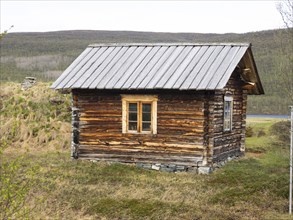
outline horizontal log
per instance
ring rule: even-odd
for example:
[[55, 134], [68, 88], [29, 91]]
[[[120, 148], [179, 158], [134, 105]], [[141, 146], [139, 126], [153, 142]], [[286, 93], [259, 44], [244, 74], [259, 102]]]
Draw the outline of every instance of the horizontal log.
[[163, 119], [176, 119], [174, 120], [183, 119], [189, 119], [203, 121], [205, 119], [204, 115], [200, 116], [192, 115], [187, 116], [185, 115], [177, 115], [175, 114], [171, 116], [169, 115], [164, 115], [159, 112], [158, 111], [158, 116], [157, 114], [158, 120]]
[[214, 162], [219, 161], [225, 160], [226, 159], [230, 156], [239, 156], [243, 155], [243, 152], [240, 151], [240, 149], [232, 149], [234, 150], [227, 151], [220, 154], [214, 154], [213, 156], [213, 160]]
[[[164, 128], [168, 128], [172, 129], [172, 128], [180, 130], [190, 130], [190, 131], [193, 129], [199, 130], [202, 131], [204, 127], [203, 124], [203, 123], [194, 122], [186, 123], [179, 123], [179, 121], [176, 123], [162, 123], [160, 120], [159, 126], [163, 127]], [[193, 132], [194, 131], [196, 130], [193, 130]]]
[[107, 161], [108, 162], [128, 163], [139, 163], [154, 164], [158, 163], [165, 164], [173, 164], [185, 166], [197, 166], [198, 164], [199, 168], [201, 165], [202, 164], [197, 162], [202, 162], [202, 160], [201, 158], [195, 159], [195, 161], [194, 162], [190, 162], [166, 160], [159, 160], [141, 159], [134, 159], [132, 160], [128, 158], [124, 159], [125, 158], [95, 158], [90, 156], [86, 156], [80, 155], [82, 156], [78, 158], [80, 159], [85, 160]]
[[158, 103], [158, 111], [193, 111], [198, 112], [202, 111], [203, 113], [204, 109], [201, 105], [193, 105], [189, 104], [181, 105], [183, 104], [179, 105], [175, 105], [169, 104]]
[[101, 117], [103, 118], [108, 117], [122, 117], [122, 113], [121, 112], [119, 113], [108, 112], [107, 114], [106, 110], [104, 113], [89, 113], [91, 114], [81, 112], [80, 115], [80, 117], [88, 118]]
[[154, 154], [146, 155], [136, 155], [134, 154], [130, 156], [131, 155], [126, 155], [120, 154], [122, 155], [110, 154], [94, 154], [90, 153], [92, 154], [79, 154], [79, 157], [82, 158], [88, 157], [91, 158], [96, 158], [103, 159], [101, 158], [108, 159], [122, 159], [130, 161], [134, 161], [145, 160], [152, 161], [156, 163], [160, 161], [165, 162], [180, 162], [187, 163], [185, 162], [197, 163], [195, 162], [200, 161], [204, 158], [201, 156], [192, 156], [194, 157], [187, 156], [183, 156], [163, 155], [158, 155]]
[[180, 115], [184, 116], [188, 118], [188, 117], [192, 117], [203, 116], [204, 114], [205, 113], [198, 111], [200, 112], [192, 111], [194, 112], [190, 111], [160, 111], [157, 113], [164, 115], [172, 117], [172, 116], [176, 115], [176, 116]]
[[85, 121], [89, 122], [96, 121], [101, 121], [108, 122], [106, 121], [114, 122], [112, 121], [118, 122], [122, 120], [122, 118], [120, 117], [115, 118], [113, 117], [104, 117], [106, 118], [100, 117], [80, 117], [80, 121]]
[[124, 153], [124, 154], [128, 153], [133, 154], [133, 153], [146, 154], [166, 154], [182, 156], [187, 156], [202, 155], [203, 151], [202, 149], [184, 149], [158, 148], [160, 147], [154, 148], [139, 146], [134, 146], [131, 148], [122, 148], [126, 146], [118, 146], [120, 145], [109, 147], [105, 146], [93, 147], [88, 147], [88, 145], [83, 145], [78, 148], [79, 152], [84, 153], [104, 153], [119, 154]]

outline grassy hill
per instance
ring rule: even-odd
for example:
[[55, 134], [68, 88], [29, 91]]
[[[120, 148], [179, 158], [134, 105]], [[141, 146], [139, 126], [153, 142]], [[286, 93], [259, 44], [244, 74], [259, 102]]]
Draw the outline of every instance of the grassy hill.
[[[288, 54], [293, 54], [293, 47], [292, 40], [288, 39], [287, 35], [285, 30], [272, 30], [239, 34], [227, 33], [229, 34], [209, 34], [187, 33], [163, 33], [141, 32], [117, 31], [78, 31], [64, 31], [37, 33], [11, 33], [4, 37], [0, 44], [1, 48], [1, 58], [0, 81], [14, 81], [18, 82], [22, 81], [25, 76], [34, 76], [43, 81], [54, 81], [70, 63], [84, 50], [87, 45], [94, 43], [119, 42], [251, 42], [253, 46], [253, 51], [259, 72], [266, 94], [265, 96], [249, 98], [249, 107], [248, 112], [254, 114], [287, 114], [288, 110], [289, 100], [287, 94], [284, 90], [284, 83], [281, 79], [280, 74], [280, 64], [284, 60]], [[290, 64], [286, 64], [289, 71], [289, 78], [287, 82], [293, 84], [293, 72]]]
[[[289, 163], [289, 142], [279, 142], [277, 138], [270, 133], [270, 128], [276, 121], [269, 119], [249, 119], [248, 124], [252, 132], [246, 143], [246, 157], [230, 162], [210, 175], [199, 175], [192, 173], [168, 173], [146, 170], [133, 166], [116, 163], [96, 162], [77, 160], [70, 160], [70, 94], [61, 94], [48, 88], [50, 83], [39, 83], [24, 92], [19, 83], [3, 83], [0, 89], [0, 189], [0, 219], [220, 219], [293, 219], [288, 215]], [[5, 218], [19, 200], [21, 201], [19, 210], [11, 214], [10, 218]], [[59, 100], [59, 103], [51, 100]]]

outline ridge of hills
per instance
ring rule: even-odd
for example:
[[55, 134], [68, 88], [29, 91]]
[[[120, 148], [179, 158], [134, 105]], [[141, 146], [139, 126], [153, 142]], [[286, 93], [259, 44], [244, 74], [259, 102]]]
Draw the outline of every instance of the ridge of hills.
[[[253, 114], [288, 114], [289, 99], [284, 89], [284, 80], [281, 80], [280, 70], [280, 64], [285, 59], [287, 54], [293, 54], [293, 47], [292, 40], [288, 39], [287, 29], [279, 29], [277, 30], [270, 30], [240, 34], [231, 33], [221, 34], [179, 33], [167, 33], [123, 31], [103, 31], [81, 30], [46, 32], [32, 32], [10, 33], [1, 40], [0, 45], [1, 64], [0, 73], [0, 82], [10, 81], [21, 82], [27, 76], [35, 76], [40, 81], [54, 81], [66, 68], [89, 44], [100, 43], [127, 43], [131, 42], [140, 43], [167, 42], [194, 42], [198, 43], [207, 42], [247, 42], [252, 43], [252, 49], [260, 77], [266, 94], [263, 96], [249, 96], [248, 113]], [[293, 78], [291, 66], [286, 66], [292, 76], [287, 81], [292, 82]]]

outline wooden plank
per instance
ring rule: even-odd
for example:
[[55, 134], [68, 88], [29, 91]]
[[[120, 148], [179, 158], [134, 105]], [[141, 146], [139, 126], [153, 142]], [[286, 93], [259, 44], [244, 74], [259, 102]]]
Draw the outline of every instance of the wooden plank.
[[215, 73], [212, 80], [210, 82], [207, 87], [207, 88], [211, 90], [216, 88], [219, 82], [223, 76], [223, 73], [225, 73], [229, 67], [228, 63], [230, 63], [238, 52], [240, 48], [238, 47], [232, 47], [227, 55], [224, 59], [223, 61]]
[[79, 88], [87, 78], [89, 76], [92, 74], [92, 67], [95, 66], [96, 63], [99, 58], [104, 52], [107, 49], [105, 48], [99, 48], [101, 49], [97, 50], [93, 56], [87, 60], [87, 62], [71, 79], [67, 84], [66, 86], [68, 87], [75, 88]]
[[235, 55], [230, 63], [230, 64], [228, 68], [219, 82], [216, 87], [217, 88], [224, 88], [230, 77], [237, 65], [240, 61], [247, 49], [247, 47], [241, 47], [238, 51], [236, 55]]
[[74, 75], [76, 71], [75, 68], [77, 68], [79, 65], [92, 49], [93, 48], [86, 48], [70, 65], [53, 84], [51, 87], [51, 88], [55, 88], [58, 89], [63, 88], [63, 85], [65, 85], [67, 81], [71, 78], [71, 75]]
[[[100, 49], [95, 49], [97, 48], [93, 49], [92, 49], [82, 61], [82, 62], [79, 63], [78, 68], [76, 68], [74, 74], [73, 74], [69, 77], [71, 78], [67, 80], [66, 84], [63, 85], [63, 88], [71, 88], [71, 86], [75, 81], [76, 80], [81, 77], [83, 73], [89, 66], [92, 62], [91, 61], [95, 55], [98, 51]], [[65, 82], [64, 80], [63, 83]]]
[[181, 89], [181, 85], [187, 80], [189, 80], [189, 78], [191, 78], [190, 74], [192, 70], [196, 67], [198, 63], [204, 55], [208, 49], [210, 47], [206, 46], [202, 46], [204, 47], [199, 47], [201, 48], [197, 51], [194, 51], [195, 54], [191, 61], [188, 65], [184, 70], [180, 76], [176, 81], [172, 88], [175, 89]]
[[162, 67], [166, 61], [172, 54], [176, 48], [174, 47], [169, 47], [162, 55], [159, 59], [157, 59], [155, 64], [152, 68], [146, 75], [142, 81], [141, 81], [137, 87], [137, 89], [143, 89], [147, 88], [147, 85], [152, 81], [153, 77], [155, 77], [157, 73]]
[[128, 87], [132, 89], [137, 89], [140, 84], [154, 67], [160, 58], [164, 55], [168, 48], [169, 47], [161, 47], [157, 49], [159, 50], [157, 51], [152, 51], [154, 52], [153, 56], [147, 58], [151, 58], [150, 60], [146, 60], [148, 61], [142, 65], [143, 68], [139, 68], [140, 72], [138, 71], [136, 71], [140, 74], [136, 77], [135, 81], [131, 82], [132, 83], [128, 82], [124, 85], [126, 86], [129, 83], [132, 85]]
[[[201, 81], [198, 85], [196, 89], [198, 90], [202, 90], [206, 89], [209, 83], [215, 79], [213, 78], [216, 74], [217, 70], [221, 65], [222, 64], [224, 59], [227, 55], [229, 52], [231, 48], [231, 46], [225, 46], [216, 57], [210, 66], [208, 70], [204, 76], [203, 76]], [[222, 73], [218, 73], [219, 75]]]
[[107, 71], [104, 71], [104, 75], [103, 76], [96, 85], [96, 88], [100, 89], [104, 89], [108, 82], [114, 77], [114, 78], [120, 75], [118, 73], [116, 76], [116, 74], [125, 63], [130, 56], [137, 50], [137, 47], [124, 48], [123, 46], [122, 50], [125, 49], [125, 52], [121, 53], [119, 57], [117, 55], [117, 59]]
[[161, 80], [156, 84], [156, 88], [158, 88], [171, 89], [177, 80], [182, 74], [187, 66], [191, 61], [194, 56], [198, 51], [201, 48], [197, 47], [186, 46], [184, 50], [180, 56], [178, 57], [170, 68], [170, 74], [163, 76]]
[[78, 81], [74, 84], [74, 88], [88, 88], [89, 84], [91, 83], [95, 76], [95, 72], [99, 72], [99, 68], [103, 68], [103, 63], [104, 65], [105, 60], [114, 50], [114, 48], [112, 47], [104, 47], [99, 51], [100, 53], [100, 55], [89, 69], [83, 74], [82, 78], [83, 79]]
[[155, 88], [160, 88], [155, 86], [158, 82], [159, 80], [163, 78], [164, 74], [168, 80], [169, 76], [169, 71], [173, 71], [169, 69], [172, 68], [172, 64], [174, 64], [176, 59], [178, 58], [184, 49], [183, 45], [178, 47], [175, 47], [175, 48], [167, 59], [163, 62], [162, 63], [159, 70], [158, 70], [152, 79], [152, 80], [144, 87], [148, 89]]
[[196, 155], [192, 157], [188, 156], [182, 156], [164, 155], [155, 155], [157, 154], [149, 155], [144, 155], [146, 154], [138, 155], [132, 155], [132, 156], [120, 154], [96, 154], [92, 153], [87, 155], [88, 154], [78, 155], [83, 157], [87, 156], [95, 158], [118, 158], [129, 158], [129, 160], [134, 160], [135, 158], [140, 159], [150, 159], [154, 161], [158, 160], [173, 161], [180, 161], [193, 162], [198, 158], [200, 158], [200, 155]]
[[[145, 75], [143, 74], [149, 70], [147, 68], [148, 64], [150, 69], [150, 67], [149, 63], [152, 62], [152, 61], [154, 57], [160, 49], [160, 47], [147, 47], [151, 50], [150, 51], [145, 57], [139, 64], [135, 70], [133, 72], [128, 78], [121, 88], [128, 89], [133, 89], [132, 85], [136, 80]], [[142, 76], [141, 75], [142, 73]]]
[[[222, 46], [217, 46], [219, 47], [214, 48], [212, 52], [209, 56], [210, 57], [206, 57], [206, 61], [205, 62], [199, 70], [198, 72], [196, 71], [192, 74], [195, 74], [196, 75], [189, 87], [189, 89], [197, 89], [198, 86], [200, 82], [202, 82], [204, 79], [204, 77], [215, 61], [219, 54], [223, 48]], [[211, 76], [213, 74], [212, 72]], [[207, 80], [208, 82], [208, 79]]]
[[91, 154], [84, 155], [82, 153], [79, 158], [82, 159], [92, 160], [103, 161], [117, 162], [128, 163], [135, 163], [133, 162], [140, 163], [160, 163], [181, 165], [190, 166], [197, 166], [199, 161], [200, 162], [202, 161], [202, 157], [197, 157], [193, 160], [195, 161], [188, 162], [184, 161], [175, 161], [171, 159], [167, 160], [168, 159], [161, 160], [163, 159], [154, 159], [154, 160], [142, 158], [133, 158], [129, 157], [123, 158], [104, 158], [92, 157]]
[[88, 88], [92, 89], [97, 88], [97, 86], [104, 77], [117, 62], [126, 51], [128, 49], [125, 47], [118, 47], [114, 49], [114, 50], [106, 59], [103, 63], [104, 64], [100, 69], [99, 67], [99, 72], [95, 71], [95, 78], [88, 87]]
[[[113, 58], [121, 49], [121, 47], [109, 47], [102, 55], [99, 59], [97, 63], [97, 67], [94, 69], [89, 78], [85, 81], [81, 87], [81, 88], [85, 89], [86, 88], [90, 88], [90, 86], [101, 73], [107, 66]], [[81, 94], [83, 94], [82, 90], [78, 92]]]
[[147, 48], [143, 48], [143, 49], [137, 58], [134, 59], [132, 63], [124, 72], [121, 76], [119, 80], [117, 80], [115, 84], [112, 88], [117, 89], [119, 89], [123, 87], [125, 88], [129, 88], [126, 86], [127, 87], [122, 86], [132, 77], [134, 72], [139, 69], [142, 65], [142, 63], [147, 57], [153, 48], [151, 47], [145, 47]]
[[117, 68], [116, 72], [112, 69], [113, 72], [111, 77], [111, 72], [106, 76], [109, 76], [109, 78], [107, 82], [100, 82], [105, 85], [104, 86], [105, 89], [113, 89], [116, 83], [119, 82], [122, 77], [126, 75], [125, 74], [131, 65], [136, 61], [138, 56], [141, 54], [144, 49], [143, 47], [138, 47], [129, 55], [131, 56], [125, 57], [128, 55], [125, 53], [122, 59], [118, 62], [122, 63], [119, 68]]

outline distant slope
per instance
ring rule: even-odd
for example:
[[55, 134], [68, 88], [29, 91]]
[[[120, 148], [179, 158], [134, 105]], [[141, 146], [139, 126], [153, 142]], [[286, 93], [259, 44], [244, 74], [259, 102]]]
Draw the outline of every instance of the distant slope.
[[[266, 94], [265, 96], [249, 98], [249, 113], [284, 114], [288, 112], [289, 101], [286, 99], [280, 83], [278, 72], [278, 66], [285, 54], [280, 50], [281, 46], [286, 40], [284, 37], [284, 30], [272, 30], [239, 34], [227, 33], [229, 34], [210, 34], [188, 33], [165, 33], [143, 32], [119, 31], [106, 31], [76, 30], [74, 31], [64, 31], [37, 33], [10, 33], [0, 42], [1, 50], [1, 66], [0, 71], [1, 81], [22, 81], [25, 76], [36, 76], [39, 80], [52, 81], [57, 78], [66, 67], [84, 50], [86, 46], [93, 43], [126, 42], [251, 42], [253, 46], [253, 51], [259, 72]], [[285, 50], [292, 50], [293, 45], [288, 45]]]

